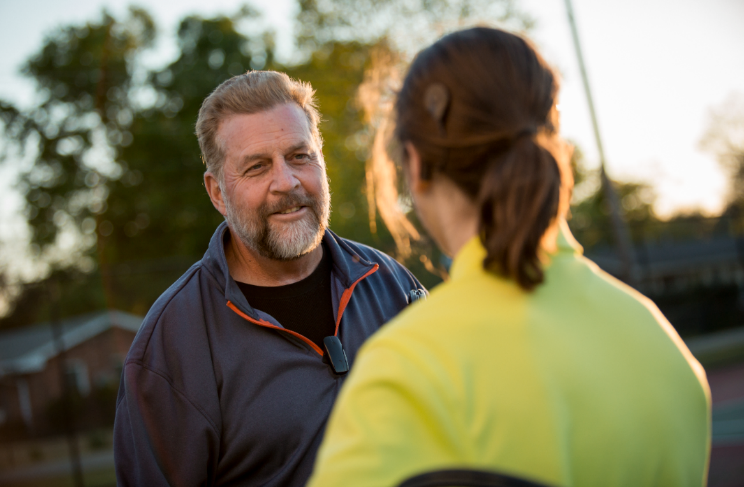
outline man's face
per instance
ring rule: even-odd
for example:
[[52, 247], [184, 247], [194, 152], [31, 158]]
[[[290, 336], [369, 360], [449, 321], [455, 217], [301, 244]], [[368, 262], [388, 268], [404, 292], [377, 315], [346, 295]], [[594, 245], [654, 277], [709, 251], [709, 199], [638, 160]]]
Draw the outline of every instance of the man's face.
[[220, 187], [225, 208], [218, 208], [225, 216], [231, 230], [247, 247], [268, 258], [283, 261], [296, 259], [316, 248], [320, 243], [328, 222], [330, 211], [330, 198], [326, 173], [321, 151], [311, 132], [306, 115], [298, 105], [290, 102], [261, 113], [234, 115], [222, 122], [217, 133], [218, 141], [223, 144], [226, 154]]

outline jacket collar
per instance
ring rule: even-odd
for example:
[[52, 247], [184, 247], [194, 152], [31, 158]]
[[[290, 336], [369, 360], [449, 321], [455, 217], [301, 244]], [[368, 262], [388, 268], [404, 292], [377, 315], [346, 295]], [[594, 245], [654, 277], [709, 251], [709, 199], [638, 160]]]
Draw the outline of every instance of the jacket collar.
[[[222, 222], [215, 231], [210, 241], [208, 249], [202, 261], [211, 271], [224, 291], [226, 301], [230, 301], [242, 311], [254, 319], [258, 319], [258, 314], [249, 304], [239, 287], [230, 274], [225, 253], [225, 247], [226, 239], [231, 238], [227, 222]], [[334, 275], [342, 284], [344, 288], [348, 288], [370, 270], [375, 264], [359, 256], [346, 242], [327, 228], [323, 237], [323, 241], [330, 252]]]
[[[450, 269], [450, 277], [454, 280], [474, 272], [481, 272], [483, 269], [483, 262], [487, 254], [486, 250], [481, 241], [479, 236], [474, 236], [463, 246], [455, 257]], [[559, 230], [556, 242], [557, 244], [557, 251], [548, 255], [552, 258], [561, 256], [580, 255], [583, 253], [583, 249], [573, 236], [564, 217], [559, 220]]]

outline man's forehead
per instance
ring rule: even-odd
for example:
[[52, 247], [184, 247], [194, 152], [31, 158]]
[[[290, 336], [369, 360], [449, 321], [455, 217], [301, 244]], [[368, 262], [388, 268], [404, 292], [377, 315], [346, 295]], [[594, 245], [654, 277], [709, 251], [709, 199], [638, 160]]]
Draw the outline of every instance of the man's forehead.
[[239, 148], [255, 150], [288, 148], [304, 144], [311, 148], [317, 145], [306, 114], [299, 106], [293, 103], [280, 105], [264, 111], [251, 114], [235, 114], [229, 115], [221, 122], [217, 134], [224, 149]]

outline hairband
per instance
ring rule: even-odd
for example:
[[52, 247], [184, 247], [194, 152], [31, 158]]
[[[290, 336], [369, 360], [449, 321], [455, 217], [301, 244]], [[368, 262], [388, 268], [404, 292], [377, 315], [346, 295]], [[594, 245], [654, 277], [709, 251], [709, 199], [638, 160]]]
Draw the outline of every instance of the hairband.
[[433, 145], [445, 148], [464, 148], [472, 146], [501, 141], [507, 142], [513, 142], [523, 137], [531, 137], [537, 134], [538, 130], [535, 125], [528, 126], [516, 132], [497, 132], [452, 140], [450, 140], [446, 132], [444, 121], [450, 101], [450, 94], [446, 86], [438, 82], [429, 84], [424, 93], [424, 107], [438, 126], [440, 130], [440, 138], [435, 138], [427, 136], [423, 136], [422, 138]]
[[444, 119], [449, 103], [450, 97], [448, 89], [441, 83], [431, 83], [424, 92], [424, 106], [434, 120], [438, 124], [442, 136], [446, 136], [446, 133], [444, 125]]

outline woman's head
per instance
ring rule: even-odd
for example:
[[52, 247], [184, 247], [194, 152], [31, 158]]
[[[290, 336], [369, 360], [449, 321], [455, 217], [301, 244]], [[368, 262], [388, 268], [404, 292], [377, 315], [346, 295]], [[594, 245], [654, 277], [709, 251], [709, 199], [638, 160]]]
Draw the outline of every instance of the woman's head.
[[396, 102], [395, 137], [402, 147], [409, 144], [415, 148], [420, 164], [419, 179], [444, 178], [451, 182], [470, 199], [477, 209], [479, 233], [487, 250], [484, 266], [514, 279], [525, 289], [531, 289], [543, 280], [540, 258], [540, 245], [546, 232], [567, 209], [572, 181], [565, 144], [558, 137], [556, 102], [558, 84], [554, 73], [529, 43], [520, 37], [500, 30], [480, 27], [449, 34], [417, 55], [410, 68]]

